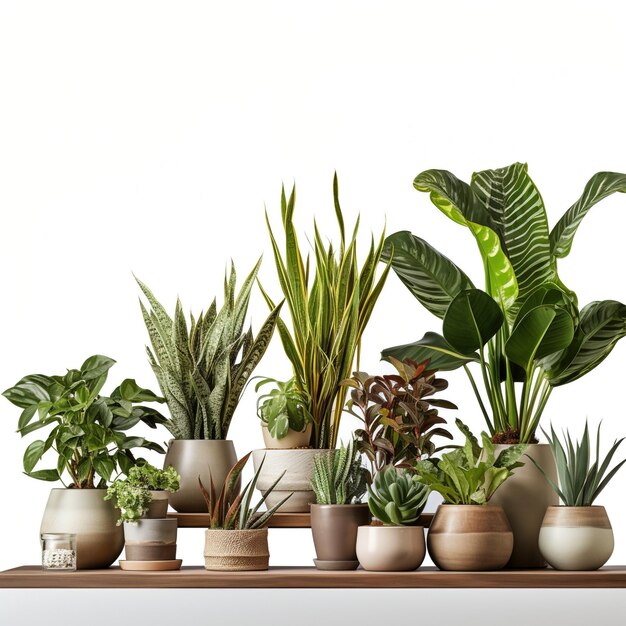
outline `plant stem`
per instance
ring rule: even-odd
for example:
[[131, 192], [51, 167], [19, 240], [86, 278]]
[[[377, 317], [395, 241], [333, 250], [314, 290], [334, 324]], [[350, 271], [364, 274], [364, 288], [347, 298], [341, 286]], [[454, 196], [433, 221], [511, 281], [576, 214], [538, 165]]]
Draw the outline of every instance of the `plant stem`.
[[472, 374], [467, 365], [462, 365], [467, 375], [484, 417], [491, 434], [493, 435], [495, 431], [493, 421], [489, 417], [474, 378]]

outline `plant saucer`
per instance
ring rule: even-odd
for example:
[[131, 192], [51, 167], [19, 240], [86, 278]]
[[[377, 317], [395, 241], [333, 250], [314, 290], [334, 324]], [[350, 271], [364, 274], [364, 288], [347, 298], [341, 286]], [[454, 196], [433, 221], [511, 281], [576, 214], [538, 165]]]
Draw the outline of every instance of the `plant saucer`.
[[327, 571], [356, 570], [359, 565], [359, 560], [327, 560], [313, 559], [316, 569]]
[[120, 560], [119, 565], [122, 570], [129, 571], [171, 571], [180, 569], [182, 563], [182, 559], [171, 559], [173, 560], [142, 561]]

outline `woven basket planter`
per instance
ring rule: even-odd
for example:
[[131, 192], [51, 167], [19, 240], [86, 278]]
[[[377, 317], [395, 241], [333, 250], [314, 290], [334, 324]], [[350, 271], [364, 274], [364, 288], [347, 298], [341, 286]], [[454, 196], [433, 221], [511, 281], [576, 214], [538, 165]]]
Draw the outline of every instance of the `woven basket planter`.
[[223, 571], [246, 571], [267, 570], [269, 566], [268, 532], [266, 528], [250, 530], [206, 530], [204, 555], [205, 559], [205, 569]]

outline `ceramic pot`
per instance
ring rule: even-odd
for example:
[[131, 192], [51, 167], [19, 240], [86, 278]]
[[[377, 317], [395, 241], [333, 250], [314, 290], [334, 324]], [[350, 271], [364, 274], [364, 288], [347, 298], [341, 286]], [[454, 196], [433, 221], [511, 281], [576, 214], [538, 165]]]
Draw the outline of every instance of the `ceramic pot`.
[[312, 504], [310, 508], [311, 512], [311, 527], [317, 558], [314, 563], [318, 569], [351, 570], [358, 568], [358, 562], [356, 554], [356, 543], [358, 527], [368, 525], [372, 519], [367, 504], [356, 504], [326, 505]]
[[267, 570], [269, 565], [268, 533], [267, 528], [248, 530], [206, 530], [204, 555], [205, 559], [205, 569], [209, 570], [230, 571], [248, 571]]
[[152, 499], [149, 505], [147, 513], [144, 516], [145, 519], [159, 519], [167, 517], [168, 503], [168, 492], [161, 490], [151, 490], [150, 492]]
[[169, 494], [169, 502], [176, 511], [184, 513], [201, 513], [206, 512], [206, 504], [201, 494], [198, 483], [198, 475], [207, 489], [212, 475], [216, 490], [220, 490], [228, 473], [237, 460], [235, 449], [232, 440], [180, 440], [174, 439], [169, 442], [168, 450], [164, 462], [164, 467], [172, 465], [181, 477], [180, 490]]
[[114, 506], [113, 500], [103, 500], [107, 490], [97, 489], [56, 488], [51, 490], [41, 524], [41, 533], [69, 533], [76, 534], [77, 569], [95, 569], [109, 567], [121, 553], [124, 543], [123, 528], [116, 524], [121, 512]]
[[491, 505], [461, 505], [443, 504], [438, 508], [429, 528], [427, 542], [429, 554], [436, 566], [441, 570], [462, 571], [481, 571], [502, 569], [507, 563], [513, 550], [513, 533], [502, 507]]
[[125, 551], [127, 561], [153, 561], [174, 560], [176, 557], [177, 519], [141, 519], [136, 522], [124, 522]]
[[614, 539], [611, 525], [604, 506], [573, 507], [552, 506], [547, 509], [539, 535], [539, 547], [543, 556], [552, 567], [559, 570], [594, 570], [603, 566], [611, 556], [614, 546]]
[[307, 449], [287, 450], [260, 449], [253, 451], [253, 461], [255, 472], [260, 466], [261, 462], [265, 459], [257, 483], [257, 487], [263, 494], [278, 478], [284, 471], [285, 473], [275, 489], [268, 496], [266, 502], [268, 509], [277, 504], [287, 495], [292, 494], [290, 498], [280, 508], [280, 512], [309, 512], [311, 504], [315, 502], [315, 497], [311, 487], [311, 481], [314, 469], [314, 460], [315, 456], [323, 453], [334, 454], [332, 450]]
[[370, 571], [411, 571], [417, 569], [423, 561], [426, 552], [423, 526], [375, 526], [362, 526], [358, 527], [356, 550], [358, 560], [363, 568]]
[[304, 431], [300, 432], [290, 429], [285, 437], [278, 439], [272, 437], [266, 424], [262, 422], [262, 433], [266, 449], [288, 449], [307, 448], [310, 443], [312, 428], [312, 424], [307, 425]]
[[[491, 499], [490, 504], [502, 507], [510, 523], [514, 537], [513, 551], [507, 567], [514, 568], [541, 568], [547, 565], [539, 549], [538, 541], [539, 533], [547, 507], [558, 505], [558, 497], [540, 472], [530, 460], [523, 457], [524, 466], [515, 469], [513, 475], [502, 484]], [[556, 467], [552, 453], [547, 444], [530, 444], [525, 455], [531, 457], [542, 466], [550, 478], [555, 482], [557, 481]], [[496, 445], [496, 455], [508, 445]]]

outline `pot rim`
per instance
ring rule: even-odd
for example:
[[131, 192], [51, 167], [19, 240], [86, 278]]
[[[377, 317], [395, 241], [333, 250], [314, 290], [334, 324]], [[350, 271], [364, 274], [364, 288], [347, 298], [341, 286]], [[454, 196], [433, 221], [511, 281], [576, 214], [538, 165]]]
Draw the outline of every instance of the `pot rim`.
[[339, 507], [344, 508], [361, 508], [365, 507], [368, 508], [368, 503], [337, 504], [327, 504], [310, 503], [311, 508], [313, 506], [321, 508], [335, 508]]
[[230, 439], [178, 439], [173, 437], [168, 440], [168, 446], [173, 442], [200, 442], [204, 443], [208, 442], [215, 443], [227, 443], [234, 444], [234, 440]]
[[557, 505], [550, 505], [546, 508], [554, 508], [574, 510], [579, 509], [577, 510], [584, 509], [603, 509], [607, 508], [603, 505], [598, 505], [576, 506], [571, 506], [561, 504]]
[[358, 527], [359, 529], [364, 528], [381, 529], [385, 529], [386, 531], [391, 530], [402, 530], [402, 531], [419, 529], [424, 530], [424, 526], [420, 525], [415, 526], [405, 525], [384, 525], [371, 524], [367, 525], [361, 525]]
[[248, 529], [228, 529], [230, 530], [222, 529], [208, 529], [210, 528], [205, 529], [205, 533], [246, 533], [250, 534], [255, 533], [253, 534], [267, 533], [269, 527], [262, 527], [264, 528]]
[[438, 508], [443, 506], [452, 508], [455, 507], [466, 509], [471, 509], [469, 508], [478, 509], [485, 509], [489, 510], [502, 509], [502, 506], [500, 505], [491, 504], [488, 502], [484, 504], [457, 504], [443, 502], [439, 504]]

